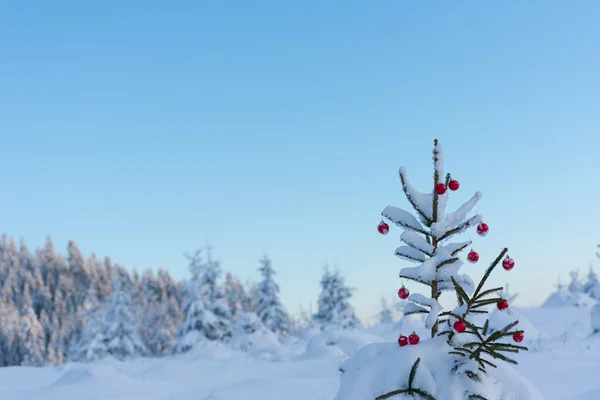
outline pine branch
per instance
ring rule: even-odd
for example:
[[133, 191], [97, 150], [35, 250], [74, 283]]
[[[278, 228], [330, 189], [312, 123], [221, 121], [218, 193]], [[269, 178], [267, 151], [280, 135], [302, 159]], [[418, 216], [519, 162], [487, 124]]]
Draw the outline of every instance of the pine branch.
[[411, 389], [416, 375], [416, 372], [421, 360], [420, 358], [417, 358], [411, 369], [409, 376], [408, 387]]
[[413, 311], [403, 312], [403, 315], [408, 316], [408, 315], [423, 314], [427, 314], [430, 312], [426, 310], [411, 310]]
[[474, 300], [478, 300], [489, 294], [503, 290], [502, 286], [497, 288], [489, 289], [484, 291], [480, 293], [475, 297], [474, 296]]
[[476, 394], [471, 394], [470, 396], [469, 394], [469, 399], [472, 400], [488, 400], [488, 399], [480, 395]]
[[[448, 231], [438, 239], [440, 241], [445, 240], [452, 236], [461, 232], [471, 227], [476, 225], [480, 221], [481, 217], [480, 215], [476, 215], [465, 221], [459, 225], [455, 228]], [[438, 199], [436, 195], [434, 195], [434, 199]]]
[[515, 365], [519, 363], [516, 361], [500, 353], [492, 351], [490, 351], [486, 349], [482, 349], [482, 352], [488, 354], [494, 358], [495, 359], [499, 359], [501, 360]]
[[451, 264], [459, 260], [459, 258], [453, 258], [442, 261], [440, 264], [439, 263], [436, 267], [436, 270], [438, 270], [442, 267], [446, 265]]
[[489, 319], [486, 319], [486, 320], [483, 327], [483, 335], [486, 336], [487, 336], [487, 334], [489, 327]]
[[403, 191], [407, 199], [421, 218], [423, 223], [428, 227], [430, 227], [432, 223], [432, 219], [427, 216], [424, 211], [419, 208], [417, 202], [412, 197], [409, 193], [408, 189], [408, 185], [402, 173], [399, 174], [402, 186]]
[[473, 295], [473, 298], [476, 298], [479, 294], [483, 287], [486, 281], [489, 277], [494, 268], [498, 265], [500, 261], [508, 251], [508, 249], [504, 248], [502, 252], [499, 255], [492, 263], [488, 268], [479, 283]]
[[455, 291], [457, 295], [458, 304], [461, 306], [465, 304], [469, 304], [471, 301], [468, 295], [455, 279], [455, 278], [451, 276], [451, 280], [455, 289]]
[[489, 299], [485, 299], [478, 301], [474, 302], [474, 305], [471, 307], [474, 309], [482, 307], [493, 304], [496, 304], [504, 299], [500, 298], [487, 298]]
[[399, 273], [399, 277], [405, 279], [410, 280], [421, 283], [428, 286], [431, 286], [431, 283], [427, 281], [412, 277], [407, 276], [400, 274]]
[[417, 358], [411, 369], [409, 376], [408, 384], [408, 388], [404, 389], [400, 389], [389, 392], [383, 395], [377, 397], [375, 400], [384, 400], [388, 398], [392, 397], [396, 395], [405, 393], [413, 396], [416, 394], [427, 400], [436, 400], [434, 396], [427, 392], [421, 389], [412, 387], [416, 374], [417, 369], [420, 363], [420, 358]]
[[471, 243], [471, 241], [463, 246], [453, 251], [451, 254], [453, 256], [457, 255], [460, 252], [467, 248], [468, 248]]

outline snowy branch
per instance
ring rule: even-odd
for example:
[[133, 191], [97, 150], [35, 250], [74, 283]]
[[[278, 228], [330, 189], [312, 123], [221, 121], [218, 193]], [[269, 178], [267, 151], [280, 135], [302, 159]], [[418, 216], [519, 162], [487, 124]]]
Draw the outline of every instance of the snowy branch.
[[403, 232], [400, 239], [409, 246], [429, 256], [432, 256], [434, 252], [434, 247], [423, 238], [413, 231], [407, 231]]
[[400, 208], [392, 206], [388, 206], [382, 211], [381, 215], [388, 219], [397, 225], [407, 229], [411, 229], [417, 232], [422, 233], [428, 235], [428, 233], [414, 216], [408, 212]]
[[426, 259], [424, 254], [417, 250], [412, 247], [406, 246], [399, 246], [395, 251], [395, 255], [402, 259], [413, 262], [424, 262]]
[[432, 208], [433, 198], [433, 194], [425, 194], [417, 191], [410, 183], [407, 177], [406, 169], [403, 165], [399, 171], [399, 173], [403, 189], [408, 201], [418, 213], [423, 223], [428, 226], [432, 223], [433, 213]]

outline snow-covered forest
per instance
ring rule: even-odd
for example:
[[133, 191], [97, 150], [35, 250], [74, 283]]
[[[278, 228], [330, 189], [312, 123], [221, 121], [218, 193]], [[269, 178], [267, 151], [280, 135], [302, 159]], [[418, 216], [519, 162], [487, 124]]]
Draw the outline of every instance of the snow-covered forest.
[[0, 285], [2, 297], [0, 304], [0, 366], [62, 364], [68, 361], [93, 361], [109, 356], [122, 360], [141, 356], [158, 357], [191, 350], [198, 342], [218, 342], [246, 351], [258, 340], [277, 342], [291, 333], [310, 327], [320, 329], [361, 327], [348, 300], [352, 295], [339, 271], [325, 270], [320, 283], [322, 288], [316, 314], [311, 316], [304, 314], [298, 319], [291, 318], [280, 300], [275, 268], [266, 254], [257, 262], [258, 282], [244, 285], [239, 279], [223, 271], [218, 260], [213, 259], [210, 248], [202, 248], [187, 256], [191, 278], [179, 283], [166, 270], [133, 272], [107, 258], [101, 260], [94, 254], [84, 255], [73, 240], [68, 243], [65, 256], [58, 251], [49, 236], [44, 247], [31, 251], [23, 240], [18, 246], [14, 239], [3, 236], [0, 242]]

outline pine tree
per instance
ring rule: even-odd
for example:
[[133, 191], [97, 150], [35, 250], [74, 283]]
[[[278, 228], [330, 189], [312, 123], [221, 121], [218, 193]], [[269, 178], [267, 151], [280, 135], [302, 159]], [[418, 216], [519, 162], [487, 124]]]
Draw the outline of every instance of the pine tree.
[[289, 318], [286, 310], [279, 299], [279, 293], [280, 289], [277, 283], [273, 279], [275, 272], [271, 264], [271, 260], [265, 255], [260, 261], [260, 266], [259, 270], [263, 279], [258, 286], [258, 305], [257, 314], [266, 328], [279, 335], [286, 335], [289, 330]]
[[[505, 300], [495, 294], [503, 288], [483, 289], [488, 278], [500, 263], [507, 270], [513, 269], [515, 263], [507, 254], [506, 248], [492, 261], [477, 286], [468, 275], [458, 273], [462, 263], [458, 254], [471, 245], [471, 241], [452, 243], [450, 239], [476, 225], [480, 235], [485, 236], [489, 228], [480, 215], [467, 217], [481, 197], [480, 191], [454, 212], [446, 214], [446, 205], [450, 191], [458, 190], [459, 184], [449, 174], [444, 177], [442, 148], [435, 139], [433, 154], [434, 165], [433, 184], [429, 193], [418, 193], [408, 181], [405, 168], [400, 168], [400, 178], [405, 196], [416, 211], [417, 217], [400, 208], [389, 206], [382, 211], [383, 217], [405, 230], [400, 237], [404, 245], [395, 249], [395, 256], [419, 265], [401, 269], [399, 277], [428, 286], [431, 296], [414, 293], [409, 296], [404, 311], [405, 315], [426, 314], [425, 326], [432, 333], [427, 345], [418, 345], [420, 338], [414, 333], [408, 337], [400, 336], [395, 352], [390, 344], [382, 343], [366, 346], [340, 367], [342, 374], [341, 386], [335, 400], [362, 400], [370, 397], [379, 400], [395, 397], [416, 397], [429, 400], [506, 398], [515, 396], [523, 400], [542, 399], [541, 395], [521, 376], [514, 372], [510, 382], [503, 382], [505, 363], [500, 367], [496, 362], [517, 363], [507, 355], [528, 349], [508, 341], [512, 337], [515, 342], [523, 341], [523, 331], [514, 328], [519, 321], [512, 322], [495, 332], [490, 334], [486, 308], [491, 305], [499, 305]], [[444, 311], [438, 300], [445, 291], [455, 292], [458, 305], [452, 311]], [[389, 227], [383, 220], [379, 226], [380, 233], [387, 234]], [[480, 257], [472, 252], [467, 258], [476, 263]], [[398, 370], [406, 383], [398, 386]], [[373, 377], [379, 379], [376, 383], [372, 382]]]
[[107, 346], [107, 353], [120, 360], [123, 360], [147, 354], [147, 350], [142, 341], [139, 332], [139, 326], [133, 315], [131, 293], [132, 287], [128, 286], [122, 274], [117, 273], [113, 280], [113, 291], [107, 300], [106, 327], [104, 331], [104, 340]]
[[20, 326], [21, 330], [20, 335], [20, 340], [19, 354], [21, 361], [21, 365], [34, 366], [42, 366], [46, 360], [46, 340], [44, 330], [35, 313], [33, 307], [28, 286], [26, 286], [23, 295], [23, 303], [21, 311]]
[[0, 367], [20, 365], [22, 361], [19, 352], [19, 347], [21, 344], [21, 334], [20, 317], [19, 312], [15, 306], [9, 292], [5, 291], [1, 291], [0, 308]]
[[89, 293], [83, 306], [84, 312], [84, 327], [78, 343], [72, 347], [70, 359], [74, 361], [95, 361], [104, 358], [108, 353], [108, 349], [105, 331], [107, 325], [106, 316], [106, 306], [100, 303], [94, 289], [94, 285], [92, 285]]
[[243, 311], [243, 305], [245, 301], [247, 301], [245, 292], [244, 288], [239, 279], [234, 278], [230, 272], [227, 272], [225, 277], [224, 288], [224, 294], [225, 300], [230, 309], [230, 313], [234, 319], [239, 313]]
[[583, 285], [579, 278], [579, 270], [575, 270], [570, 272], [571, 281], [569, 283], [567, 288], [569, 292], [574, 293], [578, 293], [582, 292], [583, 286]]
[[384, 297], [382, 297], [381, 302], [381, 306], [382, 308], [379, 315], [379, 323], [382, 324], [389, 324], [393, 323], [393, 314], [392, 310], [389, 306], [388, 303]]
[[589, 271], [587, 275], [587, 278], [585, 282], [582, 287], [582, 291], [586, 294], [600, 301], [599, 294], [600, 296], [600, 288], [599, 286], [600, 282], [597, 275], [593, 269], [593, 267], [590, 263]]
[[189, 260], [189, 267], [192, 277], [186, 286], [186, 301], [183, 307], [183, 320], [179, 332], [179, 339], [175, 347], [175, 352], [184, 352], [190, 350], [198, 343], [206, 340], [228, 342], [232, 334], [232, 321], [229, 309], [224, 301], [223, 294], [216, 283], [220, 273], [220, 264], [216, 261], [212, 260], [209, 247], [207, 254], [207, 260], [202, 259], [202, 248], [191, 256], [186, 256]]
[[340, 329], [356, 329], [361, 327], [361, 323], [355, 315], [353, 307], [349, 304], [349, 300], [352, 296], [352, 290], [345, 285], [344, 279], [340, 274], [339, 270], [336, 269], [333, 273], [329, 271], [328, 267], [325, 267], [323, 276], [321, 280], [321, 292], [318, 299], [318, 311], [313, 318], [317, 324], [321, 327], [321, 330]]

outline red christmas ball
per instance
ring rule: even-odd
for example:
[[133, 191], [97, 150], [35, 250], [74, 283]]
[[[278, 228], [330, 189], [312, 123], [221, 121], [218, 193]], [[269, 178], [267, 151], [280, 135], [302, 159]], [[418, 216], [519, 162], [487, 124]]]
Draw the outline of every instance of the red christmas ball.
[[407, 345], [409, 340], [406, 336], [401, 335], [398, 339], [398, 344], [402, 347]]
[[455, 191], [459, 189], [460, 185], [458, 181], [456, 180], [450, 180], [449, 184], [448, 182], [448, 187], [451, 191]]
[[410, 294], [409, 290], [403, 286], [398, 290], [398, 296], [399, 298], [404, 300], [408, 298]]
[[446, 185], [442, 183], [438, 183], [435, 187], [435, 192], [439, 195], [443, 195], [446, 191]]
[[409, 344], [414, 345], [418, 344], [420, 340], [420, 338], [414, 331], [408, 338]]
[[507, 300], [502, 300], [498, 302], [497, 305], [498, 310], [502, 311], [503, 310], [507, 309], [509, 306]]
[[513, 335], [513, 340], [518, 343], [523, 341], [524, 337], [524, 334], [522, 333], [517, 333]]
[[459, 320], [455, 322], [453, 326], [454, 330], [459, 333], [463, 333], [466, 329], [467, 326], [465, 322], [461, 320]]
[[486, 223], [482, 222], [476, 228], [478, 234], [483, 237], [487, 235], [489, 230], [489, 226]]
[[476, 263], [479, 259], [479, 254], [476, 252], [472, 250], [468, 253], [467, 258], [467, 260], [472, 263]]
[[377, 228], [379, 233], [383, 235], [384, 235], [388, 234], [389, 230], [389, 225], [383, 221], [382, 221], [378, 224]]
[[510, 270], [515, 267], [514, 266], [515, 264], [513, 259], [507, 256], [503, 259], [502, 266], [506, 271]]

